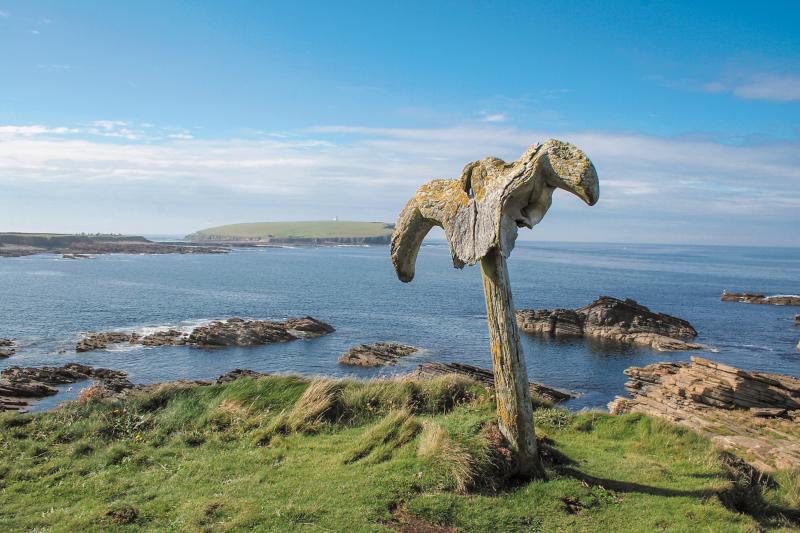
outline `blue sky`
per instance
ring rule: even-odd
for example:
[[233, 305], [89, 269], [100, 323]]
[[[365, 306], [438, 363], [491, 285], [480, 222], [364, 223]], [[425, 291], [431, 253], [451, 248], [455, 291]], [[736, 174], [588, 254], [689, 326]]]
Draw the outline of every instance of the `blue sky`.
[[552, 136], [573, 142], [594, 159], [601, 181], [601, 201], [591, 210], [565, 194], [556, 195], [550, 214], [526, 238], [543, 240], [800, 245], [800, 5], [796, 2], [560, 2], [65, 2], [0, 1], [0, 230], [186, 233], [207, 226], [239, 221], [343, 218], [392, 221], [418, 185], [434, 177], [457, 177], [465, 162], [491, 155], [514, 160], [528, 145]]

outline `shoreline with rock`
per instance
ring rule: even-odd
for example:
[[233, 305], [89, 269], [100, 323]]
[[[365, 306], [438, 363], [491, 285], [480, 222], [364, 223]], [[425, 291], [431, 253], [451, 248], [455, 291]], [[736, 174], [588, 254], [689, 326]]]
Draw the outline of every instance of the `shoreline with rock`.
[[708, 349], [703, 345], [691, 342], [698, 334], [688, 321], [661, 313], [655, 312], [631, 299], [622, 300], [607, 296], [602, 296], [588, 305], [575, 309], [564, 309], [544, 310], [522, 309], [516, 312], [517, 325], [522, 332], [548, 337], [591, 337], [647, 347], [657, 351], [683, 351]]
[[338, 358], [338, 363], [343, 365], [369, 367], [394, 366], [399, 363], [400, 358], [416, 353], [420, 350], [413, 346], [396, 343], [379, 342], [375, 343], [354, 345]]
[[208, 245], [196, 243], [158, 243], [139, 236], [107, 235], [77, 235], [43, 234], [0, 233], [0, 257], [21, 257], [40, 254], [61, 254], [62, 258], [71, 260], [88, 259], [94, 255], [117, 254], [222, 254], [230, 252], [230, 248], [217, 245]]
[[764, 471], [787, 468], [800, 468], [800, 379], [785, 375], [749, 371], [694, 356], [690, 362], [663, 362], [641, 367], [630, 367], [624, 371], [630, 379], [625, 386], [631, 397], [618, 397], [607, 405], [612, 415], [633, 412], [658, 417], [689, 428], [706, 437], [725, 449], [733, 450], [758, 469]]

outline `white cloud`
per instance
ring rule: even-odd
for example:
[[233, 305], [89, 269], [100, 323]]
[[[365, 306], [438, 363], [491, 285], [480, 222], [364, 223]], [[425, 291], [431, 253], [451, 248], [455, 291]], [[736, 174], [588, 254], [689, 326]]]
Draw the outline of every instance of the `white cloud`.
[[193, 139], [194, 137], [191, 133], [187, 132], [182, 132], [178, 133], [174, 133], [167, 136], [171, 139], [177, 139], [186, 140]]
[[492, 113], [482, 112], [481, 121], [485, 122], [494, 123], [501, 123], [507, 121], [507, 115], [504, 113]]
[[739, 78], [733, 81], [725, 82], [720, 81], [708, 83], [703, 86], [703, 90], [714, 93], [730, 93], [739, 98], [751, 100], [762, 100], [780, 102], [787, 102], [800, 101], [800, 76], [790, 75], [781, 75], [762, 73]]
[[37, 135], [51, 134], [60, 135], [71, 133], [77, 133], [79, 130], [75, 128], [57, 127], [49, 127], [42, 125], [26, 125], [22, 126], [16, 125], [0, 125], [0, 140], [4, 137], [25, 137]]
[[9, 14], [7, 12], [1, 11], [0, 12], [0, 17], [5, 18], [9, 17]]
[[[748, 227], [753, 221], [784, 220], [787, 225], [797, 223], [800, 204], [800, 142], [732, 146], [708, 140], [651, 136], [627, 132], [590, 131], [554, 132], [523, 130], [508, 126], [477, 123], [438, 129], [373, 128], [352, 126], [323, 126], [276, 137], [265, 134], [261, 138], [196, 139], [186, 129], [163, 133], [158, 141], [137, 139], [138, 126], [122, 121], [97, 121], [85, 128], [33, 126], [0, 126], [0, 185], [33, 187], [61, 183], [75, 190], [109, 190], [126, 184], [144, 191], [216, 190], [261, 199], [266, 210], [286, 205], [329, 205], [339, 213], [348, 213], [367, 205], [384, 220], [391, 220], [418, 186], [434, 177], [457, 177], [465, 163], [491, 154], [509, 160], [516, 158], [528, 144], [554, 136], [575, 143], [593, 159], [601, 179], [601, 201], [591, 214], [594, 220], [604, 220], [618, 227], [637, 219], [642, 224], [716, 216], [730, 224], [730, 231]], [[556, 202], [557, 212], [584, 213], [585, 207], [563, 194]]]
[[72, 69], [72, 65], [62, 64], [39, 64], [35, 67], [39, 70], [50, 72], [64, 72]]

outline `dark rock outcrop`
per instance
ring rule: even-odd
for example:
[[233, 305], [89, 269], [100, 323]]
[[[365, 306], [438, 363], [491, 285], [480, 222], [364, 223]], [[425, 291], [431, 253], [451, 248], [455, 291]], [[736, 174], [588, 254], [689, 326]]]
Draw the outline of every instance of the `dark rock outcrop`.
[[328, 324], [311, 317], [289, 319], [281, 322], [274, 321], [248, 320], [236, 318], [212, 322], [206, 325], [197, 327], [188, 333], [173, 329], [165, 331], [158, 331], [149, 335], [141, 335], [131, 332], [89, 332], [76, 344], [76, 351], [82, 352], [105, 349], [110, 345], [126, 343], [147, 346], [177, 346], [186, 345], [201, 347], [245, 346], [269, 344], [322, 335], [336, 330]]
[[721, 301], [727, 301], [752, 304], [779, 305], [800, 306], [800, 295], [778, 295], [766, 296], [762, 294], [750, 293], [729, 293], [725, 289], [720, 297]]
[[239, 369], [237, 368], [219, 376], [216, 381], [217, 384], [222, 384], [231, 382], [243, 378], [258, 378], [270, 375], [268, 374], [246, 369]]
[[566, 309], [544, 310], [521, 310], [517, 312], [517, 323], [521, 331], [544, 336], [589, 336], [645, 346], [658, 351], [678, 350], [682, 351], [704, 349], [703, 345], [687, 342], [697, 336], [697, 332], [687, 321], [661, 313], [656, 313], [630, 299], [620, 300], [606, 295], [586, 306], [574, 310]]
[[30, 400], [53, 395], [59, 391], [55, 386], [87, 380], [92, 380], [100, 382], [106, 390], [115, 393], [120, 393], [137, 387], [127, 379], [127, 373], [109, 369], [93, 367], [76, 363], [70, 363], [60, 367], [27, 367], [11, 366], [0, 372], [0, 411], [9, 410], [21, 410], [28, 406]]
[[637, 412], [660, 417], [691, 428], [726, 448], [741, 452], [753, 466], [765, 470], [800, 467], [800, 379], [784, 375], [747, 371], [698, 357], [692, 357], [690, 362], [666, 362], [640, 367], [629, 367], [624, 373], [631, 378], [625, 386], [632, 398], [618, 397], [607, 406], [612, 414]]
[[406, 356], [419, 350], [412, 346], [395, 343], [378, 342], [378, 343], [356, 345], [347, 350], [337, 361], [341, 364], [355, 366], [375, 367], [380, 366], [392, 366], [398, 363], [399, 358]]
[[12, 339], [0, 338], [0, 359], [8, 358], [16, 354], [16, 343]]
[[[490, 388], [494, 388], [494, 375], [492, 371], [471, 365], [458, 363], [440, 363], [434, 362], [421, 364], [409, 375], [415, 379], [429, 379], [452, 374], [467, 377]], [[543, 397], [551, 402], [556, 403], [576, 397], [576, 394], [544, 385], [533, 381], [529, 381], [530, 392], [536, 396]]]
[[282, 322], [251, 320], [245, 320], [238, 318], [233, 318], [226, 321], [215, 321], [208, 325], [195, 328], [186, 340], [188, 345], [213, 347], [220, 346], [242, 346], [259, 345], [290, 341], [295, 339], [319, 336], [336, 331], [330, 325], [311, 317], [289, 319]]

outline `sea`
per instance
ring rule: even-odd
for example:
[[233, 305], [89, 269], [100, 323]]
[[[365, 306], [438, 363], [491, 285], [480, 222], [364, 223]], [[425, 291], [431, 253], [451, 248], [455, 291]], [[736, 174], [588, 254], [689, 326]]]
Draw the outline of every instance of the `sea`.
[[[461, 362], [491, 368], [491, 361], [479, 267], [453, 268], [446, 242], [425, 241], [418, 258], [415, 280], [405, 284], [396, 279], [386, 246], [332, 247], [239, 248], [226, 255], [100, 255], [87, 260], [68, 260], [52, 254], [0, 259], [0, 336], [18, 339], [18, 355], [0, 361], [0, 367], [58, 365], [74, 362], [126, 371], [135, 384], [182, 379], [212, 379], [236, 367], [280, 374], [372, 378], [408, 372], [423, 361]], [[603, 408], [617, 395], [624, 395], [625, 368], [663, 361], [684, 361], [694, 354], [747, 369], [800, 376], [799, 328], [793, 321], [800, 308], [720, 302], [721, 291], [800, 294], [800, 248], [785, 248], [622, 244], [541, 243], [519, 241], [508, 262], [515, 308], [572, 308], [586, 305], [602, 295], [633, 299], [653, 310], [691, 321], [707, 351], [664, 352], [584, 338], [544, 339], [521, 333], [528, 373], [532, 380], [579, 393], [564, 405], [572, 410]], [[329, 322], [337, 329], [331, 335], [273, 345], [208, 350], [189, 347], [142, 347], [125, 345], [88, 353], [75, 353], [75, 345], [83, 332], [118, 330], [146, 332], [169, 327], [190, 329], [211, 320], [235, 317], [278, 320], [307, 315]], [[352, 345], [379, 341], [400, 342], [421, 348], [416, 354], [403, 359], [398, 366], [372, 369], [344, 367], [336, 359]], [[33, 410], [49, 409], [75, 396], [84, 384], [62, 386], [60, 393], [33, 404]]]

